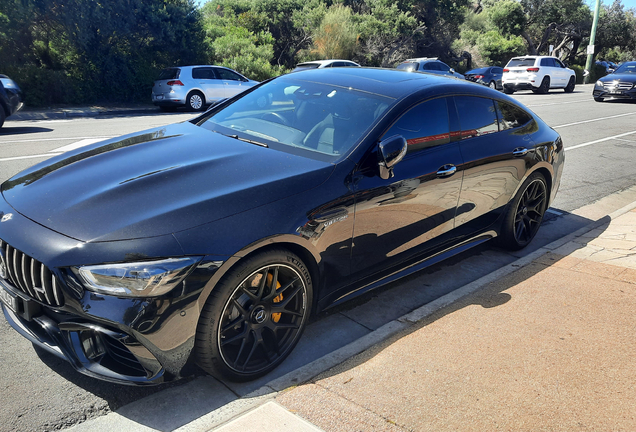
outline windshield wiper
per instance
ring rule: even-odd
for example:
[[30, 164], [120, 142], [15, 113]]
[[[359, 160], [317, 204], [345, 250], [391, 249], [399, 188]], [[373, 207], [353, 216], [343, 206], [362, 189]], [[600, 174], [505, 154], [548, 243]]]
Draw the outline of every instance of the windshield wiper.
[[239, 140], [245, 142], [263, 147], [268, 148], [270, 147], [267, 144], [257, 141], [245, 138], [239, 137], [238, 135], [234, 134], [230, 135], [214, 130], [213, 132], [221, 134], [225, 136]]

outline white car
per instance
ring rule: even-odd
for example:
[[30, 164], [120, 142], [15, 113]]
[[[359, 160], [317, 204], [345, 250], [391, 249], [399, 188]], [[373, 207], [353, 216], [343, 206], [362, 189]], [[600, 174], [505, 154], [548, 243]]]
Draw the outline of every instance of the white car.
[[354, 62], [349, 60], [333, 59], [327, 60], [321, 60], [311, 61], [300, 63], [291, 71], [294, 72], [302, 70], [322, 68], [343, 67], [360, 67], [360, 65]]
[[505, 67], [503, 71], [502, 83], [506, 94], [511, 94], [518, 90], [531, 90], [536, 93], [548, 93], [549, 89], [562, 88], [565, 92], [570, 93], [574, 91], [576, 80], [575, 71], [568, 68], [557, 58], [550, 56], [524, 56], [512, 58]]

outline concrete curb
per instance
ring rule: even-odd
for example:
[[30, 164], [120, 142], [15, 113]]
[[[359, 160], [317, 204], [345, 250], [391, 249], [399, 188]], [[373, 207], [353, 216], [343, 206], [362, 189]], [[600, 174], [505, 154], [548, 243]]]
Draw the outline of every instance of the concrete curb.
[[20, 111], [7, 118], [7, 122], [13, 121], [55, 120], [88, 117], [95, 117], [105, 115], [135, 115], [159, 112], [158, 107], [147, 107], [145, 108], [96, 108], [74, 109], [66, 109], [50, 111]]
[[[266, 402], [274, 398], [285, 389], [303, 384], [348, 359], [397, 334], [421, 321], [437, 311], [477, 291], [492, 282], [508, 275], [528, 265], [545, 254], [557, 249], [566, 244], [607, 223], [606, 218], [614, 219], [636, 208], [636, 201], [614, 212], [523, 257], [509, 264], [408, 313], [347, 345], [312, 362], [271, 381], [256, 391], [237, 400], [220, 409], [179, 428], [178, 432], [208, 431], [225, 424], [254, 409], [257, 404]], [[202, 425], [207, 425], [207, 429], [202, 429]], [[246, 399], [243, 403], [239, 403], [242, 399]]]

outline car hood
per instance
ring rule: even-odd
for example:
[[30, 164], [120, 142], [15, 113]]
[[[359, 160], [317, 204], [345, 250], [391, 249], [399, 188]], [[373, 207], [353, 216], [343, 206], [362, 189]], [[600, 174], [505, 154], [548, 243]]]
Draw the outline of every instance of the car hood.
[[636, 82], [636, 74], [629, 74], [631, 73], [623, 74], [618, 74], [614, 73], [605, 76], [599, 79], [602, 82], [609, 82], [614, 81], [629, 82], [633, 83]]
[[151, 237], [177, 232], [236, 214], [310, 189], [325, 181], [334, 168], [331, 164], [232, 139], [186, 122], [105, 141], [69, 152], [32, 167], [3, 183], [1, 189], [5, 200], [20, 214], [48, 228], [81, 241], [107, 241]]

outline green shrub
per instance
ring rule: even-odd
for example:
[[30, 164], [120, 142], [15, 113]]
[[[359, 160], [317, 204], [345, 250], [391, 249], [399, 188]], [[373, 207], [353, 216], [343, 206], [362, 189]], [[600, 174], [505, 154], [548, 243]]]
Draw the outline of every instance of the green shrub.
[[576, 84], [583, 84], [583, 80], [584, 78], [583, 74], [584, 70], [584, 67], [579, 65], [570, 65], [569, 68], [573, 69], [576, 75]]

